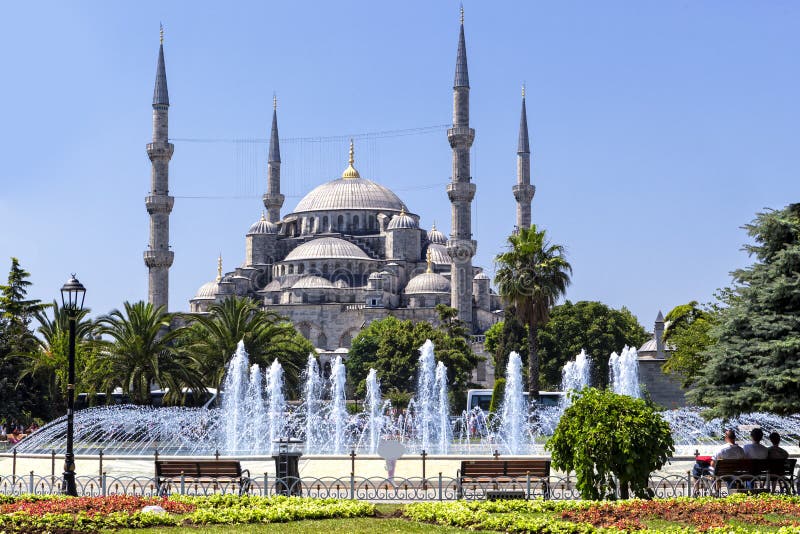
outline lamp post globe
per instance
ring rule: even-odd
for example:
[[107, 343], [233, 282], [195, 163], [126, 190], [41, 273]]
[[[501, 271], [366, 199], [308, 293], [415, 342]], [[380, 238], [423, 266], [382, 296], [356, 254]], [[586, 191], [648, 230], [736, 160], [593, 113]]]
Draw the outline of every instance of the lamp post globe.
[[73, 272], [70, 278], [61, 289], [62, 305], [68, 316], [69, 332], [67, 403], [67, 438], [63, 479], [63, 492], [70, 496], [77, 496], [77, 489], [75, 477], [75, 462], [73, 450], [74, 427], [75, 365], [76, 324], [78, 312], [83, 308], [86, 289], [78, 280]]

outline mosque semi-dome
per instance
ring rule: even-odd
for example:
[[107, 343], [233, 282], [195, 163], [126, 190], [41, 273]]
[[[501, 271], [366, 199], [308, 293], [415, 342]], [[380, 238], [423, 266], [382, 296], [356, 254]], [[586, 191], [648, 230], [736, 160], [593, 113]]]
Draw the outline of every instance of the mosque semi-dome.
[[432, 293], [450, 293], [450, 282], [443, 276], [439, 274], [431, 272], [426, 272], [416, 276], [409, 281], [404, 290], [404, 293], [409, 294]]
[[194, 298], [197, 299], [215, 299], [219, 286], [217, 281], [212, 281], [204, 284], [199, 288]]
[[438, 230], [434, 224], [431, 229], [427, 234], [428, 239], [430, 243], [440, 245], [446, 245], [447, 241], [445, 234]]
[[440, 244], [432, 244], [427, 247], [431, 257], [433, 263], [439, 265], [449, 265], [452, 261], [449, 255], [445, 246]]
[[248, 231], [248, 235], [257, 234], [277, 234], [278, 230], [278, 226], [274, 223], [268, 221], [262, 213], [261, 219], [253, 224]]
[[387, 229], [391, 230], [396, 229], [417, 229], [418, 225], [417, 221], [412, 217], [406, 213], [403, 208], [400, 213], [394, 216], [389, 223]]
[[330, 289], [335, 286], [328, 280], [322, 277], [314, 275], [303, 277], [292, 285], [292, 289]]
[[328, 237], [321, 237], [310, 241], [299, 246], [294, 249], [285, 257], [284, 261], [316, 260], [323, 259], [354, 259], [369, 260], [370, 258], [364, 251], [354, 244], [340, 238]]

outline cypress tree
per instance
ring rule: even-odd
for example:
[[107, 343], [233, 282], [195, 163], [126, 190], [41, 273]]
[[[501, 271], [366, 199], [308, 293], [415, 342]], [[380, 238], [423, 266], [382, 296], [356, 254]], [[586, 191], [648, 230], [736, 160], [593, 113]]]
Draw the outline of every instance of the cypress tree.
[[758, 214], [752, 223], [743, 227], [755, 242], [743, 248], [757, 260], [753, 265], [733, 272], [734, 286], [724, 292], [723, 301], [728, 306], [721, 310], [718, 321], [711, 334], [719, 341], [707, 351], [708, 362], [698, 382], [689, 395], [690, 401], [709, 407], [707, 415], [726, 417], [753, 411], [766, 411], [783, 414], [800, 412], [800, 202], [778, 211], [771, 210]]

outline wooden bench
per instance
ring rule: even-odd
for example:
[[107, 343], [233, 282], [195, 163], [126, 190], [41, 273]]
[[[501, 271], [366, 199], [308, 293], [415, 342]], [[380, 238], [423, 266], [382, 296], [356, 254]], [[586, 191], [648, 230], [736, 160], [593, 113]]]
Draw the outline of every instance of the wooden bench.
[[468, 484], [483, 485], [487, 486], [484, 495], [489, 499], [527, 498], [527, 482], [530, 480], [542, 483], [544, 499], [550, 499], [550, 486], [549, 481], [551, 460], [529, 459], [504, 460], [496, 459], [494, 460], [465, 460], [461, 462], [461, 466], [457, 473], [459, 492], [459, 498], [463, 497], [463, 486]]
[[725, 482], [729, 489], [734, 491], [759, 492], [783, 492], [792, 493], [794, 486], [794, 473], [797, 460], [793, 459], [778, 460], [756, 459], [721, 459], [716, 462], [712, 478], [713, 482], [712, 491], [718, 495], [721, 489], [721, 483]]
[[191, 483], [218, 483], [222, 480], [239, 484], [239, 495], [247, 493], [252, 482], [249, 470], [241, 468], [240, 462], [236, 460], [155, 460], [155, 466], [158, 495], [168, 495], [169, 485], [187, 481]]

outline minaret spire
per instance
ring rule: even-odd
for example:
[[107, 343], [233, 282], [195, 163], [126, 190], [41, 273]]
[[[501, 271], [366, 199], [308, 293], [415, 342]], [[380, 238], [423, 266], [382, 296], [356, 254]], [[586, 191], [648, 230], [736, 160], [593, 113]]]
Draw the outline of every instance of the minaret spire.
[[174, 255], [169, 246], [169, 217], [174, 204], [174, 197], [170, 196], [168, 185], [169, 163], [174, 151], [174, 145], [169, 143], [168, 128], [168, 117], [169, 101], [163, 45], [163, 25], [160, 29], [160, 42], [153, 99], [153, 139], [146, 147], [152, 167], [150, 194], [145, 198], [146, 207], [150, 217], [150, 235], [148, 248], [144, 253], [144, 261], [149, 270], [148, 300], [153, 306], [168, 309], [169, 291], [169, 271], [174, 259]]
[[277, 96], [273, 94], [273, 112], [269, 146], [267, 171], [268, 177], [267, 192], [263, 197], [263, 202], [268, 212], [268, 220], [273, 223], [280, 222], [280, 211], [286, 197], [280, 191], [280, 167], [281, 163], [277, 117]]
[[522, 101], [517, 154], [517, 184], [511, 188], [517, 204], [516, 217], [516, 231], [522, 228], [528, 228], [531, 224], [531, 202], [535, 194], [535, 187], [530, 183], [531, 179], [530, 149], [526, 107], [526, 89], [523, 83], [522, 90]]
[[453, 168], [451, 180], [446, 189], [451, 203], [452, 222], [450, 239], [447, 244], [447, 250], [452, 262], [451, 269], [451, 307], [458, 309], [458, 317], [465, 325], [468, 331], [472, 333], [472, 321], [473, 307], [472, 288], [473, 284], [472, 259], [476, 252], [477, 243], [472, 239], [471, 218], [471, 203], [475, 194], [475, 184], [471, 183], [470, 166], [470, 149], [474, 139], [475, 131], [469, 127], [469, 82], [462, 7], [454, 83], [453, 127], [447, 133], [453, 156]]

